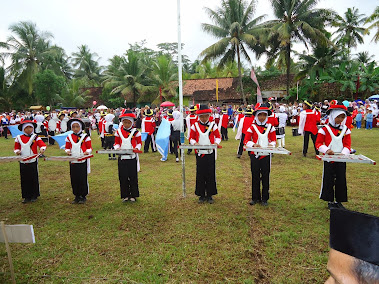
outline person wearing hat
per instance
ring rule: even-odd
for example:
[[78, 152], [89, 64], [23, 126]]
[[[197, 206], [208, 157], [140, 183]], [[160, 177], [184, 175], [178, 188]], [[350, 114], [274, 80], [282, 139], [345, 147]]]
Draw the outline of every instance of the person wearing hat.
[[[316, 147], [318, 151], [324, 154], [331, 155], [338, 154], [349, 155], [351, 150], [351, 131], [343, 123], [346, 119], [347, 109], [344, 105], [336, 101], [333, 101], [330, 106], [327, 112], [329, 123], [319, 130], [316, 142]], [[342, 202], [347, 202], [346, 166], [346, 162], [330, 162], [324, 161], [322, 184], [320, 199], [328, 201], [328, 208], [336, 207], [343, 208]]]
[[58, 117], [57, 128], [56, 128], [58, 133], [62, 133], [61, 124], [62, 120], [65, 118], [65, 114], [62, 112], [61, 111], [58, 115]]
[[[85, 127], [84, 123], [81, 119], [75, 118], [71, 118], [67, 123], [67, 127], [68, 131], [72, 130], [73, 133], [67, 136], [65, 142], [65, 150], [68, 155], [72, 156], [77, 157], [85, 155], [90, 155], [92, 152], [91, 138], [85, 133], [83, 131]], [[89, 159], [81, 161], [70, 161], [70, 177], [73, 193], [75, 197], [73, 204], [82, 204], [86, 202], [86, 197], [89, 193], [88, 184], [88, 174], [90, 171]]]
[[[192, 105], [191, 104], [190, 109], [189, 107], [190, 113], [186, 118], [187, 134], [188, 140], [190, 136], [190, 130], [192, 126], [196, 122], [198, 121], [198, 116], [196, 114], [197, 107]], [[192, 149], [188, 149], [187, 152], [188, 156], [192, 151]]]
[[178, 151], [178, 145], [180, 145], [180, 133], [183, 123], [183, 122], [180, 118], [181, 116], [179, 111], [173, 111], [172, 114], [173, 118], [174, 119], [170, 121], [170, 150], [176, 157], [176, 162], [179, 162]]
[[156, 123], [154, 117], [153, 118], [154, 112], [149, 108], [145, 110], [145, 116], [142, 120], [141, 127], [141, 132], [143, 133], [147, 132], [147, 137], [144, 144], [144, 153], [148, 153], [150, 146], [151, 143], [152, 152], [156, 152], [157, 151], [156, 147], [154, 134], [155, 134], [156, 127]]
[[276, 129], [276, 135], [278, 146], [279, 147], [285, 147], [285, 127], [287, 122], [288, 116], [284, 105], [283, 105], [279, 107], [279, 112], [277, 115], [278, 122], [278, 126]]
[[[125, 202], [130, 201], [135, 202], [137, 197], [139, 197], [138, 178], [138, 172], [140, 168], [139, 163], [138, 154], [134, 152], [131, 154], [119, 155], [118, 164], [118, 172], [120, 184], [121, 199]], [[142, 146], [141, 133], [135, 128], [133, 128], [133, 124], [136, 118], [135, 114], [129, 110], [123, 110], [119, 117], [121, 124], [120, 128], [115, 133], [115, 139], [114, 150], [140, 150]]]
[[[210, 204], [215, 203], [212, 196], [217, 194], [216, 177], [216, 172], [215, 163], [216, 155], [215, 150], [211, 149], [209, 150], [196, 150], [196, 186], [195, 193], [199, 198], [199, 203], [209, 202]], [[200, 119], [191, 126], [189, 139], [191, 145], [204, 145], [219, 144], [221, 141], [221, 137], [217, 125], [213, 122], [208, 121], [213, 111], [206, 105], [200, 105], [200, 106], [196, 113]]]
[[229, 118], [228, 111], [227, 109], [223, 109], [222, 112], [218, 126], [219, 131], [221, 131], [221, 136], [222, 142], [223, 140], [228, 141], [228, 130], [227, 130], [229, 122]]
[[[245, 136], [244, 143], [247, 147], [255, 147], [258, 149], [261, 147], [267, 148], [268, 147], [275, 147], [276, 143], [276, 134], [275, 127], [268, 123], [268, 118], [271, 114], [271, 111], [266, 103], [258, 107], [253, 113], [254, 119], [252, 126], [247, 131]], [[271, 163], [271, 155], [259, 155], [254, 152], [250, 152], [252, 179], [252, 198], [249, 204], [254, 205], [260, 203], [264, 206], [268, 206], [269, 194], [269, 179]], [[262, 191], [261, 193], [260, 186], [261, 181], [262, 183]]]
[[[37, 146], [40, 150], [40, 154], [44, 153], [46, 149], [46, 145], [41, 138], [34, 133], [34, 129], [36, 128], [36, 124], [30, 120], [25, 120], [18, 125], [18, 129], [24, 133], [17, 136], [15, 140], [14, 151], [16, 155], [20, 155], [23, 157], [31, 156], [37, 154]], [[25, 161], [20, 161], [20, 167], [21, 189], [22, 193], [23, 203], [35, 202], [40, 195], [39, 185], [38, 164], [38, 160], [35, 158]]]
[[316, 140], [318, 131], [318, 129], [317, 125], [320, 121], [320, 117], [317, 113], [315, 109], [312, 109], [312, 105], [309, 101], [304, 101], [303, 106], [303, 111], [300, 112], [299, 121], [299, 126], [298, 133], [304, 135], [303, 146], [303, 156], [306, 157], [308, 149], [309, 139], [310, 135], [313, 142], [316, 154], [317, 156], [319, 153], [315, 145]]
[[235, 139], [240, 141], [237, 153], [237, 158], [240, 158], [242, 155], [243, 151], [244, 141], [246, 134], [247, 131], [251, 126], [254, 120], [252, 108], [247, 108], [245, 111], [244, 117], [242, 118], [241, 118]]
[[275, 112], [274, 111], [274, 107], [272, 103], [270, 102], [272, 101], [268, 101], [267, 104], [268, 108], [271, 110], [271, 114], [268, 118], [268, 123], [275, 127], [278, 127], [279, 123], [278, 117], [277, 116]]
[[330, 277], [326, 280], [325, 284], [345, 283], [354, 284], [375, 284], [379, 283], [379, 217], [358, 212], [335, 208], [330, 209], [330, 233], [329, 242], [330, 248], [327, 266]]

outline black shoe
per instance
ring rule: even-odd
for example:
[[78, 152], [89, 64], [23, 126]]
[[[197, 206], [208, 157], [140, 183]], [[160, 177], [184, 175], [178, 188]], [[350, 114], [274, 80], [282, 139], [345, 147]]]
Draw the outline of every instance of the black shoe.
[[336, 203], [332, 202], [328, 202], [328, 209], [334, 208], [338, 208]]
[[144, 151], [144, 153], [148, 153], [148, 151]]
[[205, 202], [206, 200], [207, 199], [203, 196], [199, 197], [198, 203], [201, 204]]
[[29, 201], [33, 202], [36, 202], [37, 200], [37, 196], [36, 198], [33, 198]]
[[187, 153], [187, 155], [190, 155], [191, 153], [192, 152], [188, 150]]
[[75, 199], [70, 203], [73, 204], [78, 204], [80, 199], [78, 198], [80, 197], [75, 197]]
[[241, 155], [237, 154], [237, 158], [241, 158]]
[[249, 203], [250, 205], [254, 205], [260, 203], [260, 201], [258, 200], [254, 200], [252, 199]]
[[305, 153], [303, 153], [303, 157], [306, 157], [307, 154]]
[[24, 203], [30, 203], [31, 201], [31, 199], [25, 198], [22, 200], [22, 203], [26, 204]]
[[264, 200], [263, 200], [261, 204], [263, 206], [268, 206], [268, 202]]
[[334, 203], [335, 207], [338, 208], [342, 209], [346, 209], [342, 204], [341, 202], [338, 202]]
[[212, 196], [208, 196], [207, 199], [207, 200], [209, 204], [213, 204], [214, 202], [214, 198], [213, 200]]
[[78, 204], [84, 204], [86, 201], [86, 197], [80, 196], [79, 195], [79, 199]]

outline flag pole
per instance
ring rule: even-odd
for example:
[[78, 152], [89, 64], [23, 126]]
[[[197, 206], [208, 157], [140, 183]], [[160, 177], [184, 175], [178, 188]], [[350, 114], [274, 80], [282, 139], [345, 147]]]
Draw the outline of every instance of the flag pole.
[[[184, 119], [183, 98], [182, 73], [182, 65], [181, 44], [181, 28], [180, 7], [180, 0], [177, 0], [177, 11], [178, 33], [178, 73], [179, 95], [179, 99], [180, 117], [182, 124], [181, 123], [181, 128], [180, 135], [181, 143], [184, 143]], [[181, 149], [182, 171], [182, 181], [183, 197], [186, 197], [185, 170], [185, 160], [184, 149]]]

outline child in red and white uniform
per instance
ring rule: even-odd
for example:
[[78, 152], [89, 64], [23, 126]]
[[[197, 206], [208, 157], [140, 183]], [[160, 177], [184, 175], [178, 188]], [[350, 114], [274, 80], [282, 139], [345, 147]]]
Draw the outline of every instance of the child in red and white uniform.
[[[83, 121], [76, 118], [71, 118], [67, 123], [67, 127], [68, 131], [72, 130], [74, 132], [66, 137], [66, 141], [65, 148], [66, 153], [71, 156], [78, 157], [85, 155], [90, 155], [92, 152], [91, 138], [87, 134], [83, 132], [85, 125]], [[89, 159], [86, 159], [82, 161], [70, 161], [70, 176], [72, 189], [75, 196], [75, 200], [71, 203], [78, 204], [76, 203], [82, 204], [86, 202], [86, 197], [89, 193], [88, 182], [88, 174], [90, 171]]]
[[240, 121], [244, 116], [243, 111], [244, 110], [240, 107], [237, 111], [237, 115], [236, 115], [234, 123], [233, 131], [234, 133], [236, 128], [238, 129]]
[[[349, 155], [351, 150], [351, 130], [344, 124], [347, 114], [347, 109], [343, 104], [336, 101], [332, 101], [327, 112], [328, 118], [328, 124], [319, 130], [316, 142], [317, 149], [322, 153], [329, 155], [340, 154]], [[333, 207], [344, 208], [341, 202], [347, 202], [346, 164], [345, 162], [330, 162], [324, 161], [322, 185], [320, 196], [320, 199], [328, 201], [328, 207], [329, 209]]]
[[118, 161], [118, 170], [120, 185], [121, 198], [124, 202], [128, 201], [135, 202], [137, 197], [139, 197], [138, 179], [139, 163], [138, 154], [135, 152], [140, 152], [141, 146], [142, 148], [141, 133], [135, 128], [133, 128], [133, 123], [136, 118], [135, 114], [128, 110], [124, 110], [119, 117], [122, 125], [120, 127], [115, 133], [115, 139], [114, 150], [134, 150], [131, 154], [120, 155]]
[[320, 116], [316, 110], [312, 109], [313, 105], [307, 101], [304, 101], [303, 106], [303, 111], [300, 112], [299, 121], [299, 126], [298, 133], [304, 135], [303, 146], [303, 156], [306, 157], [308, 149], [309, 139], [310, 135], [313, 142], [316, 154], [317, 156], [319, 153], [315, 145], [315, 144], [317, 137], [318, 129], [317, 125], [320, 121]]
[[105, 112], [101, 112], [100, 115], [101, 117], [98, 124], [99, 128], [100, 135], [101, 141], [101, 145], [103, 149], [105, 146], [105, 125], [106, 123], [105, 118], [106, 114]]
[[[268, 123], [268, 118], [271, 114], [271, 111], [267, 105], [263, 104], [254, 111], [253, 116], [255, 117], [252, 126], [247, 131], [245, 136], [244, 143], [247, 147], [256, 147], [257, 151], [261, 147], [265, 148], [270, 147], [275, 147], [276, 143], [276, 132], [275, 127]], [[260, 202], [264, 206], [268, 206], [269, 192], [269, 179], [271, 164], [271, 155], [259, 155], [254, 152], [250, 152], [252, 179], [252, 199], [250, 202], [250, 206]], [[262, 191], [261, 193], [260, 186], [261, 181], [262, 183]]]
[[219, 131], [221, 131], [221, 139], [227, 141], [228, 141], [228, 130], [227, 130], [229, 122], [229, 116], [226, 109], [224, 109], [223, 111], [222, 109], [222, 114], [220, 118], [220, 120], [218, 126]]
[[[211, 150], [196, 150], [196, 188], [195, 193], [199, 198], [199, 203], [203, 203], [207, 200], [210, 204], [214, 203], [212, 196], [217, 194], [216, 177], [216, 171], [215, 164], [216, 154], [214, 150], [210, 149]], [[191, 127], [190, 132], [190, 145], [204, 145], [219, 144], [221, 141], [221, 137], [217, 125], [213, 122], [209, 122], [209, 118], [212, 112], [206, 105], [200, 105], [199, 109], [195, 112], [199, 117], [199, 121], [195, 122]]]
[[[20, 124], [18, 126], [19, 130], [25, 133], [17, 136], [15, 140], [14, 150], [15, 154], [20, 155], [24, 157], [32, 156], [37, 154], [37, 147], [41, 148], [40, 149], [40, 154], [43, 154], [46, 149], [46, 145], [41, 138], [37, 136], [34, 132], [36, 125], [37, 124], [29, 120], [25, 120]], [[23, 203], [35, 202], [40, 195], [39, 185], [38, 166], [38, 160], [35, 158], [25, 161], [20, 161], [20, 167], [21, 189], [22, 193]]]
[[148, 110], [145, 110], [145, 116], [147, 116], [142, 119], [141, 128], [141, 132], [143, 133], [147, 132], [147, 137], [144, 144], [144, 153], [148, 153], [149, 149], [151, 143], [152, 152], [156, 152], [157, 151], [155, 141], [155, 136], [154, 136], [156, 128], [156, 124], [155, 120], [153, 116], [154, 112], [150, 109], [146, 109]]

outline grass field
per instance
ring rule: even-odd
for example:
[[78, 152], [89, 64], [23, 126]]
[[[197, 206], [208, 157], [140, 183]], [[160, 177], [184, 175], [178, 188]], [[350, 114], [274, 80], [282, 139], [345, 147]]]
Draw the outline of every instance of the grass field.
[[[219, 150], [216, 164], [217, 172], [218, 194], [215, 198], [215, 204], [198, 204], [194, 193], [195, 155], [186, 156], [187, 198], [182, 198], [181, 163], [177, 163], [171, 154], [167, 162], [160, 162], [159, 153], [140, 154], [141, 170], [139, 177], [140, 197], [135, 204], [121, 202], [117, 172], [117, 161], [109, 161], [105, 155], [96, 155], [91, 161], [92, 172], [89, 176], [90, 193], [86, 205], [70, 205], [73, 196], [70, 185], [68, 162], [39, 162], [41, 197], [35, 204], [21, 204], [19, 166], [17, 162], [0, 164], [1, 197], [0, 202], [0, 219], [9, 224], [33, 224], [36, 237], [36, 244], [11, 244], [17, 283], [164, 283], [168, 282], [203, 283], [211, 282], [252, 283], [323, 283], [327, 277], [326, 265], [328, 256], [329, 216], [326, 203], [318, 199], [322, 174], [322, 163], [314, 158], [312, 146], [307, 158], [301, 157], [302, 137], [292, 137], [291, 128], [287, 128], [286, 147], [294, 153], [290, 156], [275, 155], [272, 160], [269, 207], [247, 205], [251, 197], [251, 176], [249, 158], [245, 152], [240, 160], [236, 158], [237, 143], [233, 131], [229, 131], [230, 140], [222, 143], [223, 149]], [[379, 177], [378, 166], [359, 164], [347, 164], [348, 198], [347, 208], [379, 216], [379, 203], [378, 199]], [[352, 143], [357, 152], [379, 161], [379, 129], [367, 130], [353, 130]], [[0, 245], [0, 283], [9, 283], [10, 276], [5, 246]], [[13, 139], [7, 140], [0, 138], [0, 156], [13, 155]], [[56, 146], [49, 146], [46, 155], [63, 155], [63, 151]], [[92, 138], [94, 151], [100, 149], [100, 140], [95, 134]]]

